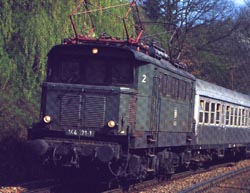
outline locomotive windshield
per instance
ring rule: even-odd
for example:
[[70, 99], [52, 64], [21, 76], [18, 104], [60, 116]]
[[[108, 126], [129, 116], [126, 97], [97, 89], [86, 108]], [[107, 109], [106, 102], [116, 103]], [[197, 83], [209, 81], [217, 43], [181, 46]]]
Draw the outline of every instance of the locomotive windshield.
[[112, 58], [87, 57], [75, 57], [70, 56], [66, 57], [62, 57], [59, 59], [54, 59], [48, 62], [48, 68], [47, 81], [52, 82], [63, 83], [78, 84], [101, 85], [128, 85], [133, 83], [133, 65], [131, 61]]

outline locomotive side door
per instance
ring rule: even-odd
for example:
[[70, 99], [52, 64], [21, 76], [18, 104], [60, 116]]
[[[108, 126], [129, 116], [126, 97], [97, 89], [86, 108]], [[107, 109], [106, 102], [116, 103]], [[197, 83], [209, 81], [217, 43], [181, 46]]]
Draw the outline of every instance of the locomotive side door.
[[[154, 138], [157, 142], [159, 130], [160, 124], [160, 115], [161, 101], [160, 92], [161, 84], [161, 80], [159, 75], [155, 74], [155, 75], [153, 78], [152, 94], [151, 105], [150, 125], [150, 129], [153, 140]], [[155, 145], [157, 146], [156, 143]]]

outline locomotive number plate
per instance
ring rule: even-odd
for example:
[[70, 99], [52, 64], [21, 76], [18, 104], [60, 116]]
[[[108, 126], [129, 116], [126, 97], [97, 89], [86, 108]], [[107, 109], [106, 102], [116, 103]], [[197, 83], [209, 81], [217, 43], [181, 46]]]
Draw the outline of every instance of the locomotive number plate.
[[82, 136], [87, 137], [94, 137], [95, 133], [96, 132], [92, 130], [82, 129], [68, 129], [65, 131], [66, 135]]

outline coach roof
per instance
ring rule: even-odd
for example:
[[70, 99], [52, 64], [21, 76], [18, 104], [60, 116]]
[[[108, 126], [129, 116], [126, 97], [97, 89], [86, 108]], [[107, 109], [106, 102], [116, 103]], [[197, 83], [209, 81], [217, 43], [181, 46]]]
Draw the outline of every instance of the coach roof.
[[197, 79], [196, 82], [196, 94], [210, 98], [216, 99], [218, 100], [227, 102], [243, 106], [248, 107], [250, 107], [250, 96], [234, 91], [225, 88], [202, 80], [201, 79]]

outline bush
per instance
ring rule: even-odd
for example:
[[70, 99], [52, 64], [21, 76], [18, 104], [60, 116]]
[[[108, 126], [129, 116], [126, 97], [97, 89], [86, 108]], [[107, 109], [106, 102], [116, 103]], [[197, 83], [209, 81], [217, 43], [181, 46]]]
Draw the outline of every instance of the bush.
[[13, 88], [8, 87], [2, 93], [0, 99], [0, 105], [1, 103], [0, 110], [0, 142], [11, 135], [13, 138], [18, 137], [25, 138], [26, 136], [26, 129], [31, 126], [32, 122], [38, 119], [39, 111], [39, 99], [38, 95], [33, 95], [33, 99], [27, 99], [23, 92], [20, 88], [16, 87], [16, 88], [11, 87]]

